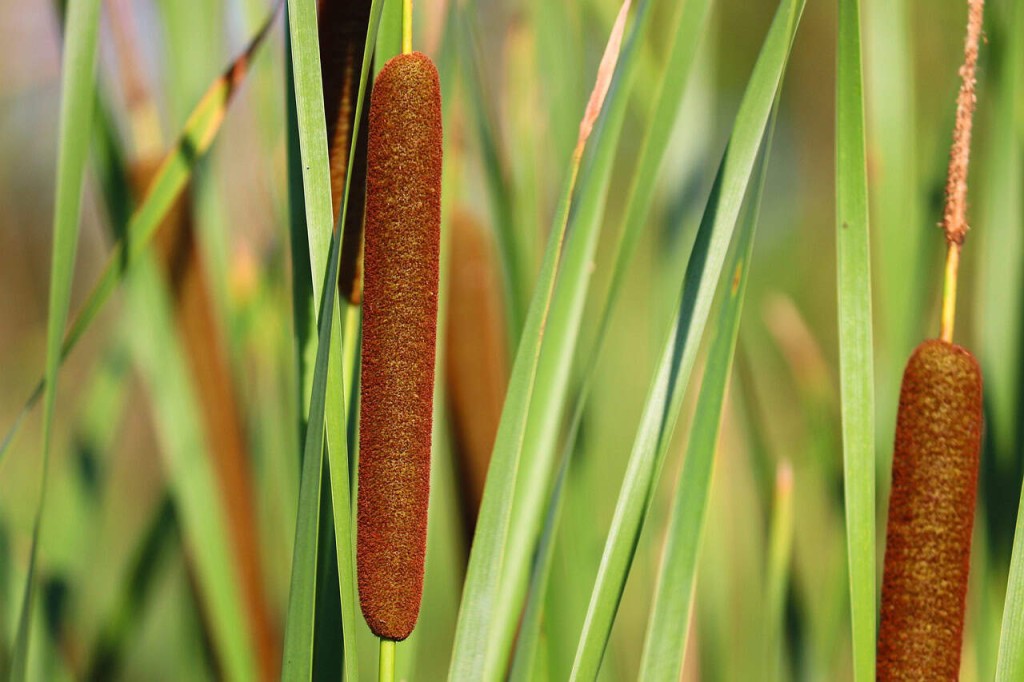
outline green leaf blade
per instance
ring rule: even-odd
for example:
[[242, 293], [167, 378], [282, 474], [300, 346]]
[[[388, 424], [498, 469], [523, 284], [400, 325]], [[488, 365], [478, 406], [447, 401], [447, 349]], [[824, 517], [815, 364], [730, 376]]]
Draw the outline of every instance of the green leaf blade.
[[471, 552], [456, 632], [456, 639], [449, 679], [458, 680], [501, 675], [494, 667], [497, 659], [488, 653], [493, 629], [493, 615], [501, 597], [501, 581], [529, 414], [537, 382], [538, 367], [563, 252], [581, 164], [592, 127], [602, 112], [607, 91], [616, 69], [622, 33], [631, 0], [627, 0], [622, 5], [599, 68], [596, 83], [584, 117], [564, 188], [555, 216], [555, 224], [549, 236], [544, 258], [517, 351], [500, 420]]
[[730, 142], [719, 170], [685, 274], [681, 299], [670, 334], [660, 357], [654, 381], [648, 394], [606, 544], [573, 666], [572, 680], [591, 680], [597, 676], [652, 493], [677, 417], [727, 250], [788, 57], [792, 40], [804, 3], [798, 0], [783, 2], [778, 9], [740, 107]]
[[766, 177], [774, 115], [764, 149], [753, 179], [753, 190], [731, 259], [724, 271], [731, 285], [720, 310], [718, 325], [712, 340], [682, 469], [674, 499], [665, 551], [658, 579], [657, 596], [650, 619], [641, 662], [640, 680], [678, 679], [682, 674], [686, 643], [689, 639], [689, 629], [698, 562], [703, 535], [715, 453], [726, 391], [731, 373], [750, 266], [759, 209]]
[[837, 112], [836, 136], [837, 276], [844, 482], [853, 645], [854, 679], [860, 682], [875, 679], [875, 473], [874, 372], [868, 217], [868, 200], [861, 63], [859, 1], [840, 0], [839, 7], [836, 108]]
[[57, 384], [57, 375], [61, 357], [61, 344], [69, 311], [72, 280], [79, 233], [79, 222], [94, 109], [96, 60], [100, 5], [99, 0], [80, 0], [69, 5], [66, 28], [66, 40], [62, 68], [63, 78], [58, 137], [57, 176], [48, 310], [43, 421], [42, 475], [39, 500], [35, 515], [27, 575], [10, 675], [11, 680], [26, 679], [34, 603], [37, 555], [45, 505]]

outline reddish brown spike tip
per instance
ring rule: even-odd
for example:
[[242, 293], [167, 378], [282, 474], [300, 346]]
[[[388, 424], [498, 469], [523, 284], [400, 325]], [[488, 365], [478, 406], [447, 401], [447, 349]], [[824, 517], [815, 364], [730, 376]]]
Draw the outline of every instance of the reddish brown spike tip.
[[411, 633], [418, 617], [423, 582], [429, 485], [437, 308], [442, 140], [440, 89], [436, 68], [428, 57], [418, 52], [392, 58], [378, 75], [372, 94], [369, 125], [363, 307], [363, 331], [357, 549], [360, 600], [365, 619], [376, 636], [402, 641]]
[[916, 347], [903, 376], [898, 414], [887, 533], [877, 665], [877, 680], [958, 680], [982, 427], [982, 379], [978, 362], [967, 349], [939, 340], [929, 340]]

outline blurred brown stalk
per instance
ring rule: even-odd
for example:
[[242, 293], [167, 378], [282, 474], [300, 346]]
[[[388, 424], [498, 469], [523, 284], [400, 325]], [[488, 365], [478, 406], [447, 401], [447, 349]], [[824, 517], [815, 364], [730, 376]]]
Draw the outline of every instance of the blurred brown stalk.
[[508, 378], [505, 321], [500, 287], [501, 283], [493, 237], [471, 214], [457, 209], [451, 221], [449, 287], [446, 339], [446, 378], [454, 428], [464, 520], [468, 539], [472, 536], [481, 501], [492, 449], [501, 415]]

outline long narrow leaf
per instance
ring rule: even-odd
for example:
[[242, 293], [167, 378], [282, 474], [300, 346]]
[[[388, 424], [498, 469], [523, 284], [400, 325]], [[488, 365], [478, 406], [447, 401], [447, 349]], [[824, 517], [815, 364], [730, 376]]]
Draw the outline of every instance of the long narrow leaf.
[[[345, 361], [349, 343], [354, 347], [358, 326], [353, 315], [346, 316], [346, 329], [342, 328], [339, 302], [334, 301], [328, 309], [334, 318], [330, 340], [330, 355], [326, 401], [327, 448], [330, 480], [341, 605], [345, 677], [349, 680], [358, 680], [358, 658], [356, 654], [356, 637], [359, 615], [357, 610], [356, 559], [353, 544], [353, 483], [351, 475], [356, 469], [350, 465], [349, 440], [349, 414], [356, 418], [355, 409], [350, 413], [346, 406], [346, 386], [353, 393], [357, 385], [354, 367], [350, 372], [352, 381], [347, 381]], [[373, 0], [371, 7], [355, 109], [362, 112], [367, 92], [371, 62], [385, 0]], [[356, 116], [352, 132], [342, 206], [336, 231], [344, 236], [344, 227], [349, 208], [349, 200], [360, 122]], [[321, 179], [329, 184], [329, 174]], [[336, 275], [329, 282], [336, 282]], [[351, 399], [354, 408], [356, 401]]]
[[724, 271], [731, 284], [720, 311], [718, 324], [710, 348], [682, 470], [674, 499], [653, 611], [650, 619], [642, 658], [640, 680], [678, 679], [682, 673], [686, 643], [689, 639], [689, 629], [697, 566], [703, 535], [714, 460], [726, 390], [730, 378], [752, 254], [754, 239], [769, 157], [771, 129], [752, 181], [753, 189], [730, 261]]
[[[1008, 33], [1011, 41], [1001, 96], [998, 130], [1011, 141], [997, 137], [995, 143], [1000, 148], [994, 155], [993, 164], [1000, 162], [999, 173], [993, 175], [993, 202], [984, 228], [994, 233], [981, 232], [987, 248], [985, 263], [992, 272], [985, 279], [987, 333], [983, 335], [983, 361], [987, 360], [996, 371], [986, 371], [986, 381], [995, 383], [992, 399], [995, 420], [1005, 417], [1007, 426], [1012, 422], [1013, 398], [1005, 393], [1016, 390], [1016, 401], [1021, 399], [1021, 386], [1003, 386], [1005, 379], [1011, 385], [1020, 374], [1021, 295], [1013, 283], [1021, 280], [1021, 201], [1019, 189], [1024, 169], [1024, 152], [1021, 145], [1023, 131], [1018, 124], [1024, 119], [1019, 95], [1024, 84], [1024, 4], [1014, 3]], [[1009, 682], [1024, 679], [1024, 488], [1022, 488], [1015, 530], [1005, 598], [995, 676], [996, 682]], [[991, 435], [997, 446], [1006, 443], [1006, 452], [1019, 458], [1024, 448], [1024, 430], [1017, 423], [1015, 444], [1006, 427], [997, 423]]]
[[537, 285], [527, 314], [521, 341], [518, 348], [493, 452], [470, 557], [457, 627], [453, 658], [449, 675], [452, 680], [475, 679], [486, 670], [493, 611], [498, 601], [504, 557], [528, 416], [536, 382], [539, 357], [547, 322], [581, 160], [592, 129], [601, 112], [619, 53], [629, 0], [622, 7], [600, 65], [596, 84], [580, 127], [580, 132], [554, 225], [549, 238]]
[[228, 679], [238, 681], [256, 679], [257, 668], [254, 646], [246, 620], [246, 610], [232, 555], [224, 500], [207, 448], [201, 417], [196, 404], [192, 375], [174, 321], [170, 297], [156, 264], [150, 254], [143, 255], [126, 286], [131, 331], [127, 335], [153, 401], [157, 433], [175, 506], [181, 517], [184, 538], [196, 570], [198, 587], [208, 614], [214, 649]]
[[845, 502], [853, 645], [854, 679], [860, 682], [875, 679], [875, 473], [874, 374], [871, 296], [871, 280], [863, 93], [861, 64], [859, 1], [839, 0], [836, 111], [836, 171], [838, 312]]
[[318, 322], [320, 312], [331, 313], [330, 307], [324, 310], [320, 308], [328, 255], [334, 223], [330, 196], [329, 163], [326, 130], [326, 120], [323, 103], [322, 74], [319, 53], [315, 0], [288, 0], [288, 22], [300, 149], [306, 224], [313, 291], [314, 313]]
[[96, 48], [100, 5], [98, 0], [82, 0], [71, 4], [68, 10], [58, 139], [59, 143], [47, 329], [45, 376], [46, 384], [43, 414], [42, 480], [33, 529], [28, 570], [10, 676], [13, 681], [26, 679], [35, 591], [37, 552], [42, 525], [47, 486], [61, 342], [67, 320], [78, 239], [78, 228], [95, 97]]
[[[638, 161], [626, 203], [622, 231], [616, 244], [609, 287], [600, 313], [594, 342], [583, 370], [583, 380], [572, 401], [573, 407], [570, 425], [564, 439], [563, 470], [577, 438], [589, 393], [597, 373], [597, 362], [608, 334], [612, 314], [623, 288], [626, 273], [635, 253], [653, 198], [656, 177], [668, 146], [668, 141], [680, 107], [682, 93], [688, 78], [680, 78], [677, 74], [689, 74], [709, 11], [710, 0], [693, 0], [682, 5], [678, 11], [670, 49], [660, 85], [650, 124], [644, 134]], [[527, 679], [533, 667], [550, 570], [553, 536], [560, 519], [560, 511], [564, 487], [560, 482], [555, 488], [544, 523], [537, 560], [534, 564], [529, 596], [518, 640], [513, 672], [514, 679]]]
[[[313, 377], [300, 498], [286, 644], [286, 675], [291, 679], [308, 679], [313, 654], [313, 622], [319, 516], [320, 475], [305, 458], [322, 456], [322, 441], [326, 425], [328, 457], [342, 615], [342, 632], [346, 678], [356, 679], [358, 675], [355, 648], [356, 613], [355, 562], [352, 546], [352, 511], [345, 400], [344, 351], [339, 307], [333, 295], [338, 272], [332, 270], [324, 280], [324, 245], [330, 242], [333, 227], [327, 150], [315, 3], [310, 0], [289, 0], [289, 32], [297, 132], [300, 151], [303, 199], [312, 291], [320, 331]], [[379, 1], [373, 2], [355, 110], [361, 110], [383, 4]], [[358, 130], [354, 128], [339, 226], [345, 222]], [[309, 449], [314, 433], [321, 444], [315, 452]], [[317, 394], [319, 380], [324, 381], [323, 394]], [[293, 245], [302, 241], [293, 232]], [[315, 411], [313, 405], [322, 401]]]
[[321, 283], [325, 296], [320, 314], [321, 320], [311, 395], [308, 426], [306, 431], [293, 556], [292, 570], [282, 667], [282, 680], [307, 681], [311, 679], [313, 659], [316, 570], [318, 547], [320, 493], [322, 482], [324, 439], [324, 424], [328, 378], [328, 366], [334, 317], [330, 312], [334, 307], [337, 287], [331, 284], [337, 281], [340, 240], [340, 230], [331, 241], [331, 249], [325, 281]]
[[1022, 488], [1021, 502], [1019, 506], [1006, 593], [995, 678], [997, 682], [1013, 682], [1024, 678], [1024, 488]]
[[548, 324], [538, 363], [536, 389], [531, 404], [522, 450], [521, 465], [507, 544], [501, 594], [493, 618], [494, 630], [489, 648], [488, 671], [506, 670], [519, 624], [535, 547], [545, 515], [545, 507], [555, 467], [556, 442], [565, 410], [571, 369], [581, 325], [611, 176], [637, 64], [639, 49], [645, 44], [652, 14], [650, 2], [644, 1], [638, 6], [630, 35], [621, 53], [606, 103], [590, 144], [579, 182], [579, 189], [568, 223], [566, 244], [552, 300]]
[[682, 296], [647, 399], [619, 497], [574, 662], [572, 676], [573, 680], [588, 680], [596, 678], [658, 475], [664, 460], [710, 308], [714, 292], [779, 85], [804, 2], [800, 0], [787, 0], [780, 5], [740, 106], [729, 144], [712, 190], [684, 278]]

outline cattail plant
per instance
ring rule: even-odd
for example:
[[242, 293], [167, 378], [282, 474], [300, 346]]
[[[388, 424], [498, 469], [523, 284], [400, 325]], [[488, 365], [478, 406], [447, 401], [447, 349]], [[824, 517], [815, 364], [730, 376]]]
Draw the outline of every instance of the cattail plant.
[[358, 584], [362, 611], [371, 630], [381, 639], [381, 678], [393, 673], [393, 642], [408, 638], [418, 619], [423, 584], [429, 488], [438, 285], [442, 132], [439, 77], [430, 58], [410, 50], [408, 11], [404, 23], [404, 53], [388, 61], [378, 76], [372, 91], [369, 121], [363, 308], [363, 327], [357, 549]]
[[[318, 0], [318, 29], [328, 141], [333, 216], [336, 223], [341, 211], [353, 129], [357, 113], [355, 109], [371, 3], [367, 0]], [[361, 301], [361, 266], [366, 184], [366, 153], [369, 106], [365, 104], [361, 112], [357, 143], [354, 157], [339, 267], [339, 292], [353, 305]]]
[[946, 192], [944, 222], [947, 247], [941, 338], [924, 342], [913, 351], [903, 376], [897, 421], [883, 583], [877, 670], [878, 680], [958, 680], [963, 627], [982, 428], [982, 379], [979, 365], [969, 350], [952, 343], [959, 258], [966, 231], [966, 193], [972, 117], [975, 99], [974, 84], [984, 0], [971, 0], [962, 77]]

